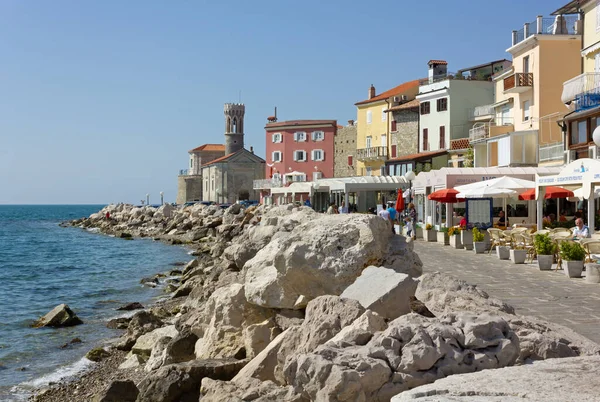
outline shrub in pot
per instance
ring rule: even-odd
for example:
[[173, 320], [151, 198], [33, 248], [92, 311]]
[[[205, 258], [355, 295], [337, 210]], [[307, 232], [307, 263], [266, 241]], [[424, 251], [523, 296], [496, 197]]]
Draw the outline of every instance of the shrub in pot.
[[499, 259], [504, 260], [508, 260], [510, 257], [510, 247], [506, 246], [502, 246], [498, 245], [500, 246], [496, 246], [496, 252]]
[[461, 234], [461, 229], [457, 227], [450, 227], [448, 231], [449, 241], [451, 246], [457, 249], [462, 249], [463, 247], [460, 234]]
[[463, 244], [464, 249], [469, 250], [473, 250], [473, 238], [472, 231], [467, 228], [468, 229], [462, 229], [460, 234], [461, 240], [462, 246]]
[[472, 231], [474, 249], [477, 254], [481, 254], [485, 252], [486, 247], [485, 238], [484, 234], [477, 228], [473, 228]]
[[439, 231], [437, 233], [437, 242], [441, 243], [443, 245], [449, 245], [449, 239], [448, 230], [450, 230], [446, 227], [441, 227]]
[[427, 225], [426, 223], [424, 234], [425, 240], [429, 242], [436, 242], [437, 240], [436, 234], [436, 230], [434, 230], [432, 225], [428, 223]]
[[515, 248], [517, 249], [510, 249], [510, 257], [511, 261], [515, 264], [524, 264], [527, 256], [527, 250], [525, 249]]
[[550, 237], [549, 235], [544, 233], [545, 234], [536, 234], [534, 238], [534, 247], [537, 257], [538, 262], [538, 266], [540, 270], [550, 270], [552, 267], [555, 251], [556, 253], [556, 245]]
[[562, 261], [561, 263], [566, 275], [571, 278], [580, 278], [582, 272], [586, 253], [584, 249], [580, 244], [575, 242], [566, 241], [561, 243], [559, 252]]

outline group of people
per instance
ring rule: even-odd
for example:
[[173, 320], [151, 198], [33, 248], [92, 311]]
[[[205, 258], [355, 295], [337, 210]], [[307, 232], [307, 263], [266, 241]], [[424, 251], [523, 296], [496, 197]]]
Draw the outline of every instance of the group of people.
[[342, 202], [340, 207], [338, 207], [333, 201], [329, 206], [326, 211], [326, 214], [334, 214], [345, 213], [349, 213], [349, 209], [345, 206], [345, 202]]
[[[414, 229], [416, 222], [417, 214], [413, 203], [409, 203], [404, 213], [402, 220], [407, 227], [407, 235], [410, 237], [415, 237], [415, 233]], [[391, 205], [386, 207], [385, 203], [382, 204], [382, 209], [378, 212], [378, 216], [382, 218], [391, 221], [392, 231], [395, 235], [395, 229], [394, 225], [400, 223], [401, 219], [401, 213], [395, 209], [395, 207]]]

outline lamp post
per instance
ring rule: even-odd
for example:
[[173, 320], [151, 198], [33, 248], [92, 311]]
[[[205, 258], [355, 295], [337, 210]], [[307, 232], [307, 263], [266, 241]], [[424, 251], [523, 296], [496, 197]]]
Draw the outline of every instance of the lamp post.
[[164, 203], [164, 194], [161, 190], [160, 194], [161, 200], [161, 205], [165, 204]]
[[149, 194], [146, 194], [146, 205], [150, 205], [149, 202]]
[[404, 175], [405, 179], [409, 181], [409, 203], [412, 202], [412, 181], [416, 178], [415, 174], [412, 170], [407, 172]]

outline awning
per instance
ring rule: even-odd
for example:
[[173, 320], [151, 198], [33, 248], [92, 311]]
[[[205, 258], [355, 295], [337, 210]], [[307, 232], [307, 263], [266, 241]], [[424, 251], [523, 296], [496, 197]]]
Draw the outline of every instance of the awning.
[[600, 41], [596, 43], [590, 46], [589, 46], [581, 51], [581, 55], [584, 57], [599, 50], [600, 50]]
[[279, 187], [271, 189], [271, 194], [284, 194], [307, 193], [311, 193], [313, 186], [313, 182], [293, 182], [290, 186], [286, 187]]
[[391, 159], [385, 163], [388, 164], [396, 162], [411, 161], [419, 161], [424, 159], [428, 159], [445, 155], [448, 153], [445, 149], [440, 151], [433, 151], [407, 155]]
[[506, 104], [511, 103], [514, 101], [514, 98], [511, 97], [511, 98], [506, 99], [495, 103], [491, 105], [494, 108], [498, 108], [496, 107], [502, 106]]

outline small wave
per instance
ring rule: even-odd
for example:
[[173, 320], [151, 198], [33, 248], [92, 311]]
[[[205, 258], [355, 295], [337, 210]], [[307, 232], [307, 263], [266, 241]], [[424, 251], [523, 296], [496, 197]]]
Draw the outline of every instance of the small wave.
[[19, 387], [34, 389], [47, 386], [51, 383], [55, 383], [65, 379], [73, 377], [90, 368], [94, 363], [86, 358], [84, 357], [72, 364], [61, 367], [55, 371], [38, 378], [25, 382], [21, 383]]
[[100, 229], [98, 228], [88, 228], [86, 229], [88, 232], [95, 233], [99, 233], [100, 231]]

